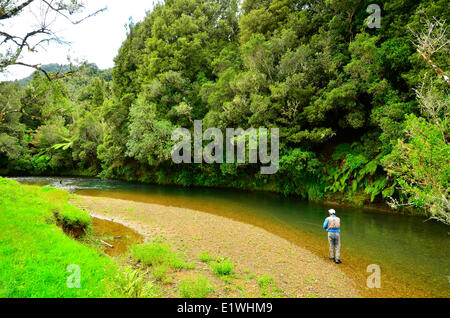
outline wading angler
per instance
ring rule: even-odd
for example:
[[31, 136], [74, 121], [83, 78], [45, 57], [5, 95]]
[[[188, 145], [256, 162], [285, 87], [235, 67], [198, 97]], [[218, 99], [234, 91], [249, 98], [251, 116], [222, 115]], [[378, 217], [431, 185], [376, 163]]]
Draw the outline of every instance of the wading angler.
[[[278, 172], [279, 164], [279, 128], [274, 128], [270, 129], [270, 155], [268, 152], [268, 139], [269, 133], [267, 128], [250, 128], [244, 131], [241, 127], [237, 129], [231, 128], [227, 128], [225, 142], [221, 130], [217, 128], [208, 128], [203, 134], [203, 122], [199, 120], [194, 121], [193, 163], [199, 164], [204, 162], [209, 164], [218, 163], [224, 163], [224, 148], [226, 149], [225, 162], [231, 164], [238, 163], [242, 164], [246, 163], [268, 165], [261, 167], [261, 174], [274, 174]], [[172, 134], [172, 141], [179, 141], [174, 146], [172, 150], [172, 159], [175, 164], [187, 163], [192, 163], [192, 136], [190, 131], [185, 128], [177, 128]], [[204, 147], [203, 146], [203, 141], [212, 141]]]

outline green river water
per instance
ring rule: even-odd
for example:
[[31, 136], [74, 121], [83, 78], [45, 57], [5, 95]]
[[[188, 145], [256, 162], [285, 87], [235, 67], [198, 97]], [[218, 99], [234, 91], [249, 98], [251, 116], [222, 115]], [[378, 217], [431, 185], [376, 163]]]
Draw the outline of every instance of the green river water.
[[[382, 297], [449, 297], [450, 283], [450, 235], [448, 226], [417, 217], [375, 212], [370, 210], [333, 206], [341, 219], [342, 227], [342, 249], [343, 269], [352, 277], [367, 296]], [[308, 249], [323, 258], [328, 258], [326, 234], [322, 227], [329, 206], [307, 202], [294, 198], [288, 198], [269, 193], [203, 188], [187, 188], [171, 186], [162, 186], [85, 178], [26, 177], [13, 179], [23, 183], [64, 188], [81, 195], [109, 197], [135, 201], [187, 208], [223, 216], [232, 219], [255, 225]], [[365, 270], [369, 264], [378, 264], [382, 272], [382, 288], [377, 290], [368, 290], [365, 286], [365, 280], [370, 274]]]

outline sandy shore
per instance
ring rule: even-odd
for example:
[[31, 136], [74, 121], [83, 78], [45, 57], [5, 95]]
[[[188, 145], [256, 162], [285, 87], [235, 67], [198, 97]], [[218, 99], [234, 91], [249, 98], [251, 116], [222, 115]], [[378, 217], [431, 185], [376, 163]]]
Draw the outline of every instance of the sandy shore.
[[228, 290], [228, 294], [221, 296], [240, 297], [257, 297], [257, 280], [252, 284], [248, 278], [250, 273], [257, 278], [266, 275], [272, 276], [277, 286], [283, 291], [283, 295], [287, 297], [360, 297], [360, 293], [352, 280], [346, 276], [339, 266], [320, 258], [309, 251], [258, 227], [202, 212], [180, 208], [106, 198], [101, 198], [78, 196], [71, 203], [89, 212], [91, 215], [121, 223], [133, 229], [144, 236], [147, 240], [162, 237], [187, 255], [190, 260], [196, 263], [198, 269], [204, 274], [210, 273], [207, 265], [198, 261], [198, 254], [207, 250], [211, 255], [218, 255], [230, 258], [236, 265], [236, 276], [241, 278], [243, 284], [248, 284], [246, 294], [239, 294], [237, 290]]

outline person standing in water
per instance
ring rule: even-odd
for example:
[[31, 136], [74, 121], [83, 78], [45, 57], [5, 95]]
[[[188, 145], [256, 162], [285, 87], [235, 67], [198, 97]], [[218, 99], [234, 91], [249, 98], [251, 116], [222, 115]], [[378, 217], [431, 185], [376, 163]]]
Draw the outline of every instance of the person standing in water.
[[340, 218], [336, 217], [336, 212], [333, 208], [328, 211], [330, 216], [326, 218], [323, 227], [328, 233], [328, 237], [330, 252], [330, 260], [337, 264], [341, 264], [340, 255], [340, 248], [341, 244], [340, 237]]

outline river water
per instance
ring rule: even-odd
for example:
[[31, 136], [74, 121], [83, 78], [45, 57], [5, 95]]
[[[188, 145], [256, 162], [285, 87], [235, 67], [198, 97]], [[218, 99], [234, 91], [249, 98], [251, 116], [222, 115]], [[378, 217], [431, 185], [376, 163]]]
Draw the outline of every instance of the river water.
[[[366, 297], [450, 297], [450, 236], [449, 227], [435, 221], [427, 221], [418, 217], [376, 212], [371, 210], [334, 206], [342, 223], [342, 268], [345, 273], [353, 278]], [[22, 183], [63, 188], [81, 195], [98, 196], [187, 208], [222, 216], [257, 226], [310, 250], [320, 257], [328, 259], [328, 242], [322, 225], [330, 206], [313, 203], [269, 193], [203, 188], [189, 188], [131, 183], [119, 181], [111, 181], [89, 178], [65, 178], [27, 177], [14, 179]], [[368, 289], [365, 281], [372, 273], [366, 272], [369, 264], [379, 265], [381, 270], [381, 289]]]

